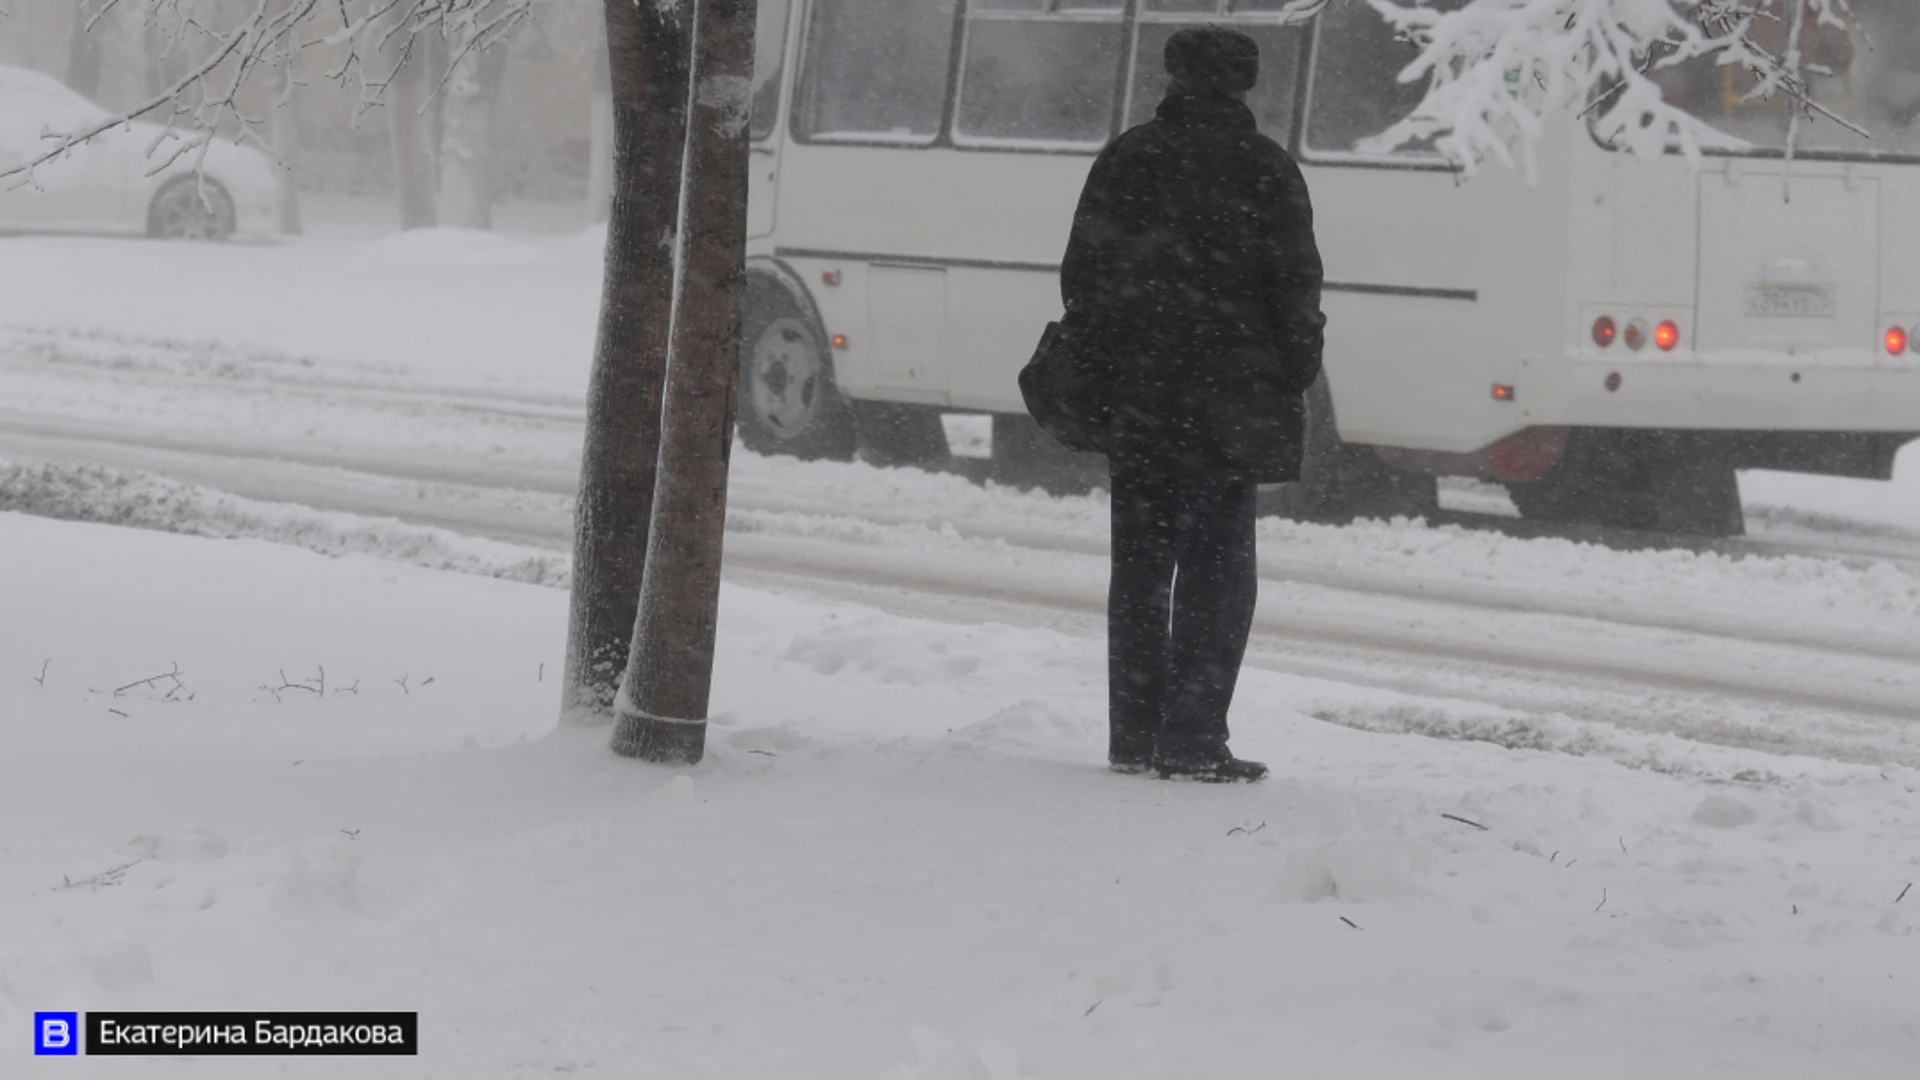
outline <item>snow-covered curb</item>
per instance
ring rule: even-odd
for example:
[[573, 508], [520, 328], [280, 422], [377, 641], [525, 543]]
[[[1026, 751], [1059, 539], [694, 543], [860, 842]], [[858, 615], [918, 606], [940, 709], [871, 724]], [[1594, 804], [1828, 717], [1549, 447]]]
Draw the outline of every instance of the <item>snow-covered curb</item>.
[[51, 518], [132, 527], [202, 537], [259, 539], [333, 556], [361, 554], [422, 567], [563, 588], [570, 579], [570, 560], [565, 556], [397, 521], [320, 511], [298, 505], [251, 500], [146, 474], [85, 465], [23, 465], [0, 461], [0, 509]]

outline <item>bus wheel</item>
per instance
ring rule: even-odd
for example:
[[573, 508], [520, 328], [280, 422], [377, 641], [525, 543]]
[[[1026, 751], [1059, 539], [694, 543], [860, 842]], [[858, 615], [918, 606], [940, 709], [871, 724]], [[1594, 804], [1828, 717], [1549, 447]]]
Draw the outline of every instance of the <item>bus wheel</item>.
[[1653, 529], [1658, 523], [1644, 456], [1623, 432], [1578, 428], [1571, 434], [1567, 449], [1553, 469], [1540, 479], [1506, 484], [1511, 499], [1523, 518], [1551, 523], [1633, 529]]
[[1649, 493], [1618, 477], [1589, 474], [1563, 465], [1539, 480], [1507, 484], [1510, 498], [1523, 519], [1572, 526], [1582, 525], [1628, 529], [1652, 529], [1658, 519]]
[[1652, 470], [1652, 492], [1658, 527], [1665, 531], [1712, 537], [1730, 537], [1744, 534], [1744, 515], [1736, 471], [1730, 462], [1706, 454], [1678, 457], [1661, 463]]
[[1523, 518], [1564, 524], [1661, 531], [1702, 536], [1735, 536], [1745, 531], [1736, 472], [1732, 463], [1708, 447], [1672, 434], [1576, 429], [1565, 455], [1555, 469], [1539, 480], [1508, 485], [1509, 494]]
[[779, 285], [757, 281], [750, 285], [743, 313], [737, 424], [742, 443], [755, 452], [811, 459], [851, 460], [856, 446], [852, 410], [837, 389], [824, 336]]
[[1301, 481], [1262, 490], [1261, 512], [1317, 523], [1347, 524], [1357, 519], [1428, 516], [1438, 509], [1437, 478], [1389, 467], [1369, 446], [1343, 443], [1337, 434], [1330, 391], [1323, 374], [1306, 395], [1307, 432]]

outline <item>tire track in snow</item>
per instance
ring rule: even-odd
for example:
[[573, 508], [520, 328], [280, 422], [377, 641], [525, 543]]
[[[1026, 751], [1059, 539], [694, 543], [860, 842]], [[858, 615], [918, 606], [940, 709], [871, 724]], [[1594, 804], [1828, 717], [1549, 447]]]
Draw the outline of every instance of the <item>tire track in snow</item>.
[[[1783, 752], [1813, 752], [1839, 760], [1920, 760], [1920, 729], [1910, 724], [1919, 668], [1835, 650], [1727, 641], [1706, 635], [1659, 634], [1583, 616], [1476, 608], [1398, 596], [1363, 597], [1312, 583], [1267, 581], [1247, 662], [1255, 667], [1399, 692], [1430, 702], [1476, 703], [1482, 712], [1412, 707], [1327, 713], [1325, 720], [1378, 730], [1401, 730], [1431, 722], [1443, 738], [1476, 731], [1534, 746], [1556, 713], [1618, 728]], [[938, 618], [1048, 625], [1079, 635], [1101, 633], [1106, 567], [1102, 554], [970, 539], [953, 529], [891, 525], [858, 519], [749, 511], [729, 522], [728, 578], [854, 600], [879, 608]], [[516, 528], [485, 530], [550, 550], [565, 544], [564, 515], [549, 508]], [[58, 502], [85, 507], [90, 497], [84, 478]], [[474, 521], [457, 517], [432, 522], [472, 535]], [[145, 514], [147, 527], [177, 528], [172, 516]], [[165, 501], [192, 514], [191, 491]], [[301, 530], [280, 529], [276, 538], [308, 543]], [[1484, 706], [1520, 711], [1522, 717], [1487, 715]], [[440, 554], [441, 562], [472, 572], [484, 572]], [[99, 498], [111, 502], [119, 488], [108, 482]], [[497, 506], [480, 505], [492, 525]], [[337, 509], [364, 510], [353, 498]]]
[[[564, 550], [572, 541], [566, 506], [575, 485], [546, 470], [495, 470], [434, 457], [403, 462], [325, 450], [283, 453], [222, 441], [175, 439], [149, 431], [101, 432], [68, 423], [25, 420], [0, 409], [0, 457], [140, 469], [255, 499], [296, 502], [322, 509], [377, 515], [506, 541]], [[1475, 611], [1563, 615], [1647, 630], [1709, 635], [1742, 642], [1806, 647], [1920, 664], [1920, 640], [1901, 627], [1863, 628], [1856, 619], [1843, 626], [1811, 622], [1803, 612], [1780, 610], [1768, 617], [1677, 606], [1661, 606], [1492, 582], [1331, 567], [1291, 554], [1284, 544], [1267, 543], [1261, 554], [1261, 580], [1265, 585], [1310, 585], [1371, 598], [1396, 598]], [[897, 530], [950, 529], [963, 540], [1106, 559], [1106, 536], [902, 510], [871, 502], [822, 508], [820, 493], [795, 493], [749, 475], [736, 482], [729, 505], [732, 516], [752, 515], [765, 526], [788, 518], [796, 535], [818, 535], [819, 526], [847, 518]]]

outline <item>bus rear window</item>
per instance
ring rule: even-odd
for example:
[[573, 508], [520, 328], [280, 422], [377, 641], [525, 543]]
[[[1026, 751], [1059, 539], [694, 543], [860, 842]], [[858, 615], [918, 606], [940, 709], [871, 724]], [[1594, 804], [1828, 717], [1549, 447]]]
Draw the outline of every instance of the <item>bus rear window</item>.
[[[1802, 10], [1798, 43], [1803, 75], [1814, 102], [1869, 132], [1865, 138], [1826, 116], [1802, 114], [1795, 139], [1795, 152], [1871, 156], [1916, 156], [1920, 148], [1920, 4], [1912, 0], [1854, 0], [1847, 9], [1834, 2], [1824, 20], [1811, 5]], [[1756, 154], [1778, 154], [1786, 148], [1791, 110], [1784, 97], [1754, 99], [1755, 75], [1709, 56], [1672, 64], [1656, 59], [1646, 72], [1668, 102], [1696, 116], [1716, 130], [1748, 142]], [[1780, 0], [1777, 19], [1756, 19], [1749, 38], [1776, 57], [1785, 53], [1794, 15], [1790, 0]], [[1599, 125], [1607, 113], [1602, 109], [1594, 122]]]
[[1054, 6], [1038, 0], [986, 0], [973, 4], [967, 21], [964, 59], [955, 128], [955, 142], [983, 144], [1026, 143], [1097, 149], [1111, 133], [1124, 33], [1119, 0], [1069, 0]]
[[800, 134], [814, 139], [929, 144], [937, 137], [944, 114], [948, 65], [957, 0], [816, 0], [812, 8], [796, 111]]

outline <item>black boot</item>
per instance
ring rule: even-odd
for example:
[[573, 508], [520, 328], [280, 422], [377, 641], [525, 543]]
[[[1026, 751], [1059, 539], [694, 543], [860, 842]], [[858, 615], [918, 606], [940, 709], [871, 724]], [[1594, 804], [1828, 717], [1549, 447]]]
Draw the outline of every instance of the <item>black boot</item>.
[[1151, 762], [1151, 767], [1161, 779], [1214, 783], [1249, 783], [1264, 780], [1270, 772], [1264, 763], [1235, 758], [1228, 752], [1220, 751], [1211, 753], [1180, 753], [1156, 754]]
[[1142, 774], [1148, 772], [1152, 766], [1153, 753], [1151, 744], [1110, 741], [1109, 765], [1112, 772], [1129, 775]]

